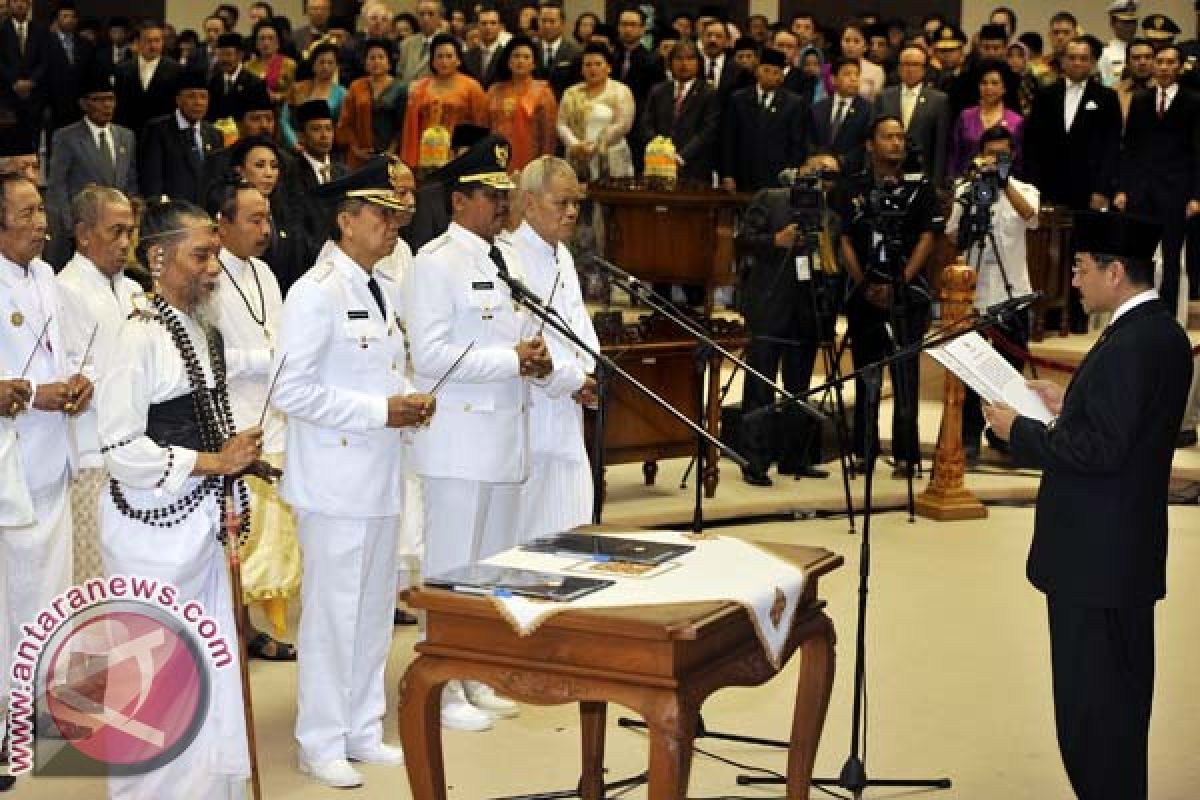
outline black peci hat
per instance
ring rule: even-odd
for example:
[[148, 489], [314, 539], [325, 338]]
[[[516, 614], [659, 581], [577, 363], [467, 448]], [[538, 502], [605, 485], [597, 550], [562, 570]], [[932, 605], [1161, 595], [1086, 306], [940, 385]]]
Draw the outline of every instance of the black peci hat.
[[327, 100], [317, 98], [309, 100], [303, 103], [295, 109], [296, 126], [301, 129], [309, 122], [315, 120], [332, 120], [333, 116]]
[[264, 82], [260, 80], [249, 82], [244, 91], [236, 95], [234, 102], [234, 114], [236, 119], [242, 119], [246, 114], [257, 111], [274, 111], [274, 104], [269, 95]]
[[772, 66], [781, 68], [785, 68], [787, 65], [786, 55], [781, 51], [773, 48], [766, 48], [762, 50], [760, 61], [760, 65], [765, 66]]
[[1074, 247], [1077, 252], [1146, 260], [1153, 258], [1162, 237], [1162, 225], [1145, 218], [1118, 213], [1088, 211], [1076, 213], [1074, 224]]

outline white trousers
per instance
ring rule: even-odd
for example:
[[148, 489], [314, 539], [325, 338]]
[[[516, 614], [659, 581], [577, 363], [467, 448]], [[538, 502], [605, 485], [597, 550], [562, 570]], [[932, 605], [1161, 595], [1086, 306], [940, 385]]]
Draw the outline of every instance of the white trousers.
[[419, 576], [423, 547], [423, 498], [421, 478], [414, 473], [406, 473], [404, 480], [404, 513], [400, 519], [397, 540], [396, 565], [397, 573], [397, 591], [410, 588]]
[[[102, 494], [100, 505], [101, 549], [106, 573], [141, 576], [176, 586], [181, 604], [192, 599], [202, 604], [207, 614], [215, 620], [232, 653], [237, 653], [237, 639], [227, 562], [216, 536], [220, 517], [215, 499], [210, 496], [186, 519], [171, 528], [153, 528], [127, 518], [116, 509], [107, 491]], [[239, 665], [236, 660], [220, 669], [209, 661], [210, 703], [207, 717], [192, 743], [170, 763], [142, 775], [109, 778], [110, 800], [160, 800], [171, 796], [200, 800], [239, 800], [245, 796], [246, 781], [250, 774]], [[150, 493], [125, 489], [133, 505], [140, 508], [149, 505]]]
[[484, 559], [517, 545], [521, 539], [517, 530], [521, 486], [517, 484], [497, 484], [449, 478], [424, 478], [424, 541], [423, 576], [430, 577]]
[[589, 464], [586, 459], [581, 461], [541, 454], [532, 454], [529, 478], [522, 487], [518, 531], [520, 542], [569, 530], [590, 523], [593, 511], [593, 483]]
[[303, 555], [302, 608], [298, 631], [298, 704], [295, 735], [304, 759], [312, 764], [347, 758], [347, 750], [366, 749], [382, 743], [386, 703], [384, 674], [392, 636], [396, 586], [396, 540], [400, 519], [396, 516], [351, 519], [337, 518], [297, 509], [298, 531]]
[[5, 633], [0, 639], [5, 648], [0, 654], [0, 696], [4, 701], [0, 719], [6, 719], [12, 656], [22, 637], [21, 626], [34, 623], [39, 611], [49, 606], [54, 597], [71, 586], [72, 572], [72, 522], [69, 500], [69, 484], [65, 472], [59, 482], [32, 495], [35, 522], [29, 526], [0, 528], [0, 584], [6, 596], [0, 606], [5, 615], [0, 619]]

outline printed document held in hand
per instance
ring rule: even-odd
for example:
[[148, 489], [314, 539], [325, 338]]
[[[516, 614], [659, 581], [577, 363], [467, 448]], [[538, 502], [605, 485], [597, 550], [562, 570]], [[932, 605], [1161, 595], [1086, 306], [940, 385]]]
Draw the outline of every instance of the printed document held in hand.
[[1049, 423], [1054, 417], [1039, 396], [1026, 385], [1025, 378], [994, 349], [991, 344], [976, 332], [970, 332], [928, 351], [932, 357], [957, 376], [989, 404], [1004, 403], [1015, 409], [1018, 414], [1035, 419], [1043, 423]]

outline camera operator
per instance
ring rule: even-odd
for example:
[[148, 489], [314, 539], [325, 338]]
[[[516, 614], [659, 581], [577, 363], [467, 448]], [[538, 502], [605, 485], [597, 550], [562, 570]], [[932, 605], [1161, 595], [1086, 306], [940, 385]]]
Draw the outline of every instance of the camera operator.
[[[783, 385], [792, 394], [808, 390], [820, 336], [813, 282], [815, 272], [836, 273], [837, 265], [832, 246], [831, 215], [823, 198], [832, 187], [839, 163], [832, 155], [812, 155], [799, 170], [786, 170], [779, 176], [786, 188], [764, 189], [755, 194], [745, 213], [737, 242], [740, 251], [747, 256], [742, 288], [742, 309], [750, 340], [745, 357], [749, 366], [774, 379], [782, 368]], [[751, 465], [742, 471], [744, 480], [752, 486], [771, 486], [767, 472], [773, 459], [773, 439], [766, 416], [746, 423], [746, 414], [779, 399], [771, 389], [753, 376], [743, 378], [743, 451]], [[799, 474], [809, 477], [825, 477], [825, 473], [806, 464]], [[791, 187], [782, 178], [794, 175]], [[832, 318], [821, 322], [831, 330]]]
[[[844, 224], [840, 242], [840, 255], [851, 283], [845, 307], [855, 369], [882, 359], [893, 349], [920, 340], [929, 322], [929, 293], [922, 271], [933, 249], [934, 235], [944, 223], [933, 186], [915, 169], [906, 172], [906, 138], [900, 118], [885, 114], [872, 121], [867, 138], [868, 165], [865, 170], [849, 178], [836, 205]], [[893, 455], [895, 459], [895, 477], [906, 476], [919, 457], [916, 424], [918, 377], [917, 358], [891, 365], [893, 390]], [[856, 384], [853, 439], [855, 457], [862, 459], [865, 454], [865, 386], [860, 379]], [[871, 452], [879, 454], [877, 425]]]
[[[1014, 149], [1014, 136], [1008, 129], [996, 125], [982, 134], [978, 156], [956, 185], [954, 206], [947, 226], [948, 232], [960, 231], [959, 250], [972, 248], [969, 263], [978, 270], [974, 307], [981, 312], [991, 305], [1032, 292], [1026, 260], [1026, 231], [1037, 227], [1040, 194], [1037, 188], [1008, 175]], [[968, 387], [964, 400], [962, 425], [964, 449], [968, 463], [977, 462], [980, 451], [980, 439], [985, 424], [979, 396]], [[1023, 350], [1029, 341], [1029, 317], [1027, 311], [1005, 317], [995, 331]], [[1024, 359], [1000, 345], [997, 351], [1019, 371], [1024, 367]], [[989, 428], [987, 432], [988, 443], [994, 448], [1007, 452], [1007, 443], [997, 438]], [[982, 241], [984, 245], [981, 259], [974, 258]], [[985, 237], [989, 226], [995, 246]]]

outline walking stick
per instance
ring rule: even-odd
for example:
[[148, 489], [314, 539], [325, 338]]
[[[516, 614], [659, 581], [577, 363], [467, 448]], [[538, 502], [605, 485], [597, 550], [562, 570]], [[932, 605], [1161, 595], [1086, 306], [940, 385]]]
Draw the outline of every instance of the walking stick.
[[225, 513], [224, 518], [226, 537], [225, 543], [238, 645], [237, 649], [241, 680], [243, 707], [251, 771], [251, 781], [254, 800], [262, 800], [261, 785], [258, 765], [256, 739], [249, 675], [246, 633], [246, 608], [242, 600], [242, 585], [240, 555], [238, 541], [241, 530], [241, 516], [235, 505], [233, 487], [235, 478], [227, 475], [224, 480]]

